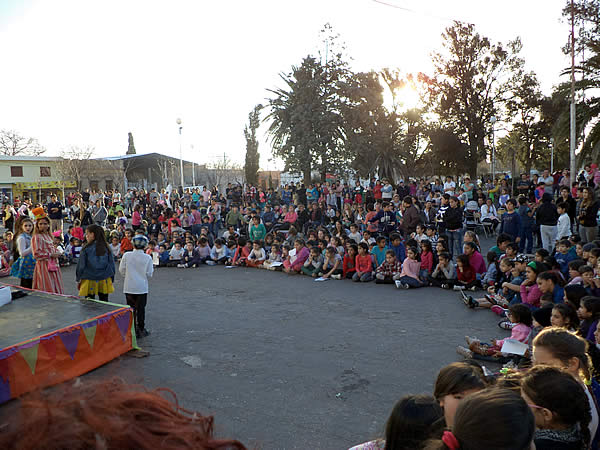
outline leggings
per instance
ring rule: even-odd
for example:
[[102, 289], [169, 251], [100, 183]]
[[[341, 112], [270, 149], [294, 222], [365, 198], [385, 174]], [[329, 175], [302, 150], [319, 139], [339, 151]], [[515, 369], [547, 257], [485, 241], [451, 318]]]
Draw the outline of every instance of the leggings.
[[32, 289], [33, 279], [21, 278], [20, 286], [23, 287], [27, 288]]
[[[107, 302], [108, 300], [108, 295], [110, 294], [106, 294], [98, 293], [98, 297], [100, 301], [103, 301]], [[95, 295], [89, 294], [91, 295], [87, 295], [86, 298], [95, 299]]]

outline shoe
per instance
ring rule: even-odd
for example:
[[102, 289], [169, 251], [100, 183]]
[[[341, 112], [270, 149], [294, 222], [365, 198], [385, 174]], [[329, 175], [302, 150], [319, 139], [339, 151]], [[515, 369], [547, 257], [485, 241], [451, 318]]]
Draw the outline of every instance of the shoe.
[[441, 284], [441, 288], [444, 289], [450, 289], [450, 286], [447, 284]]
[[399, 280], [395, 280], [395, 284], [396, 288], [400, 289], [401, 287], [402, 289], [402, 282]]
[[497, 302], [493, 295], [487, 294], [486, 295], [485, 293], [484, 298], [493, 305], [497, 305]]
[[465, 289], [465, 287], [460, 285], [455, 285], [453, 288], [454, 291], [461, 291]]
[[468, 299], [468, 304], [469, 308], [474, 309], [479, 306], [479, 304], [478, 302], [474, 300], [472, 296], [469, 296]]
[[185, 268], [185, 265], [183, 264], [178, 264], [177, 267], [180, 268]]
[[337, 274], [337, 275], [335, 274], [330, 276], [332, 277], [330, 278], [337, 280], [341, 280], [341, 275]]
[[210, 266], [214, 266], [218, 264], [214, 261], [206, 261], [206, 264]]
[[143, 328], [145, 329], [141, 330], [141, 333], [143, 337], [146, 337], [150, 335], [150, 333], [147, 329]]
[[504, 316], [507, 310], [498, 305], [495, 305], [490, 308], [491, 310], [491, 311], [500, 316]]
[[475, 286], [473, 286], [469, 288], [471, 291], [476, 291], [477, 289], [477, 287]]
[[403, 282], [401, 283], [402, 287], [403, 288], [407, 290], [410, 289], [410, 285], [407, 283]]
[[504, 330], [512, 330], [515, 324], [507, 320], [503, 320], [498, 323], [498, 325], [499, 327]]
[[473, 354], [474, 355], [472, 351], [462, 346], [458, 346], [456, 349], [457, 354], [458, 354], [462, 356], [467, 359], [469, 359], [473, 358]]
[[465, 336], [465, 341], [466, 339], [467, 344], [469, 347], [474, 343], [480, 344], [480, 340], [476, 338], [468, 336]]

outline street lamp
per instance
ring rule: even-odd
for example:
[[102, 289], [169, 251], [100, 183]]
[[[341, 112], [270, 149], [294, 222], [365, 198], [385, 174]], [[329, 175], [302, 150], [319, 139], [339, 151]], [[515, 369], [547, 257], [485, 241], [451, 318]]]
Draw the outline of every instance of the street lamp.
[[176, 122], [178, 126], [179, 135], [179, 139], [180, 161], [180, 168], [181, 186], [182, 191], [184, 188], [184, 174], [183, 169], [182, 148], [182, 121], [179, 117], [178, 119], [177, 117]]
[[554, 158], [554, 139], [552, 136], [550, 139], [551, 157], [551, 174], [555, 173], [554, 172], [553, 160]]
[[490, 118], [490, 122], [492, 125], [492, 179], [494, 182], [495, 178], [496, 167], [495, 152], [495, 130], [494, 126], [497, 120], [496, 116], [491, 116]]
[[193, 148], [194, 150], [194, 146], [192, 145], [190, 145], [190, 147], [192, 155], [192, 186], [196, 186], [195, 173], [195, 167], [193, 159], [194, 155]]

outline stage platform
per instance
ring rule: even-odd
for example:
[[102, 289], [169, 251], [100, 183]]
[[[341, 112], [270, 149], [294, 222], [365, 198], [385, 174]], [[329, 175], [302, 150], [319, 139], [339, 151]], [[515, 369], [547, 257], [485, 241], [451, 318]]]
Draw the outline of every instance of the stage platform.
[[35, 389], [59, 383], [83, 374], [100, 366], [136, 347], [132, 311], [128, 306], [119, 305], [75, 297], [56, 295], [28, 290], [28, 295], [0, 307], [0, 404]]

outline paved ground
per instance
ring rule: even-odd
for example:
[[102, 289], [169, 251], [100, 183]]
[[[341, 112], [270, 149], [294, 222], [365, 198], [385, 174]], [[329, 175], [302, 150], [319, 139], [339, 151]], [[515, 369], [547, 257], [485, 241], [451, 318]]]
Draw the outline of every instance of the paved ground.
[[[430, 392], [439, 367], [457, 359], [454, 346], [463, 344], [465, 333], [489, 338], [507, 335], [495, 325], [499, 319], [489, 312], [468, 310], [461, 302], [457, 293], [433, 288], [405, 291], [393, 287], [331, 280], [320, 284], [304, 277], [243, 268], [204, 267], [198, 269], [163, 268], [157, 270], [151, 282], [147, 321], [152, 334], [140, 343], [152, 354], [142, 359], [123, 357], [93, 372], [85, 377], [106, 377], [117, 375], [149, 387], [168, 387], [174, 390], [185, 407], [216, 415], [217, 434], [241, 439], [247, 446], [268, 449], [314, 448], [319, 449], [342, 449], [380, 435], [391, 408], [400, 397], [408, 393]], [[74, 267], [63, 270], [67, 292], [74, 293]], [[121, 278], [117, 276], [116, 285], [118, 292], [110, 297], [113, 302], [124, 303]]]

